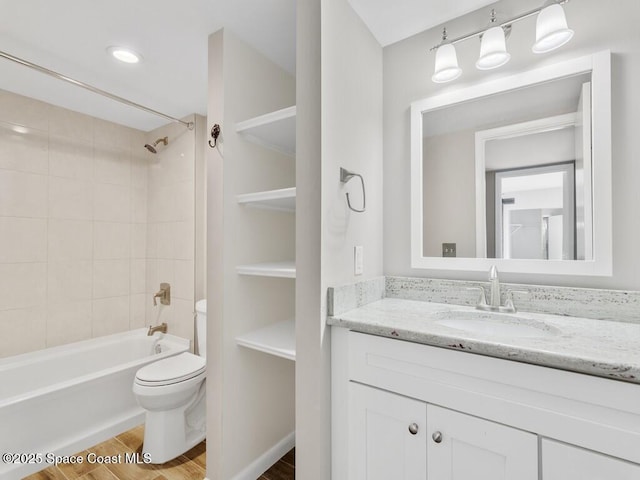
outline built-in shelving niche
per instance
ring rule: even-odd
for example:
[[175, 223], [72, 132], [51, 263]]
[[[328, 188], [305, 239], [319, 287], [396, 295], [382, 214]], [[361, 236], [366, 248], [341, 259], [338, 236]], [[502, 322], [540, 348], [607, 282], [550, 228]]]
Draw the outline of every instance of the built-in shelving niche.
[[[250, 119], [236, 124], [236, 131], [252, 142], [290, 156], [295, 156], [295, 128], [296, 106], [286, 108]], [[294, 361], [296, 356], [295, 337], [295, 320], [285, 320], [244, 334], [236, 337], [237, 345]], [[296, 187], [237, 195], [237, 202], [244, 206], [294, 213], [296, 206]], [[242, 275], [296, 279], [295, 261], [278, 261], [236, 266], [237, 273]]]

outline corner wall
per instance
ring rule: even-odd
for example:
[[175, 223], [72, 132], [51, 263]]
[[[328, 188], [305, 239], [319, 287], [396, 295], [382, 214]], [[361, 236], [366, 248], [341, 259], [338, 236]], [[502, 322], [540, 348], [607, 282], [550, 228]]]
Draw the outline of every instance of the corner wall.
[[[297, 347], [296, 378], [296, 475], [306, 480], [331, 479], [331, 433], [330, 342], [326, 320], [327, 287], [382, 274], [382, 49], [346, 0], [323, 0], [314, 2], [299, 1], [297, 5], [297, 83], [298, 87], [297, 150], [297, 252], [296, 325]], [[340, 166], [363, 175], [366, 187], [366, 213], [354, 213], [347, 208], [345, 193], [349, 191], [353, 206], [361, 207], [362, 195], [358, 178], [344, 186], [339, 182]], [[364, 275], [356, 278], [353, 273], [353, 250], [356, 245], [364, 246]]]

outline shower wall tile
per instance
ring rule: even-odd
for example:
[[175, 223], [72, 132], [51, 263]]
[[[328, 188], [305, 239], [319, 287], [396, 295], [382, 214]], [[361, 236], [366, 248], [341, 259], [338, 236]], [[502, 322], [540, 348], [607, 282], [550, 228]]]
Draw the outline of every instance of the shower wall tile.
[[94, 220], [98, 221], [113, 222], [131, 222], [131, 192], [129, 187], [119, 185], [107, 184], [98, 184], [94, 184]]
[[63, 137], [49, 136], [49, 173], [53, 176], [77, 179], [79, 180], [92, 181], [94, 176], [93, 144], [89, 143], [83, 143], [73, 139]]
[[[148, 173], [150, 161], [148, 159], [139, 157], [133, 154], [131, 161], [131, 185], [134, 187], [145, 189], [145, 193], [146, 192], [148, 181]], [[138, 144], [138, 147], [144, 144], [144, 140], [142, 140], [142, 143]]]
[[[0, 329], [0, 357], [143, 326], [151, 297], [148, 293], [147, 213], [149, 168], [160, 159], [144, 150], [148, 134], [143, 132], [0, 90], [0, 233]], [[152, 272], [156, 280], [158, 267], [154, 260]], [[169, 185], [178, 180], [167, 178]]]
[[12, 217], [0, 217], [0, 263], [35, 262], [45, 262], [47, 258], [47, 220], [43, 219]]
[[142, 259], [146, 258], [147, 227], [146, 223], [132, 223], [131, 244], [131, 258], [138, 259]]
[[91, 220], [93, 216], [93, 195], [91, 183], [81, 180], [65, 178], [50, 177], [49, 182], [49, 218], [60, 219]]
[[111, 147], [94, 146], [94, 159], [95, 177], [97, 182], [128, 186], [131, 184], [131, 163], [129, 151], [116, 150]]
[[47, 271], [47, 295], [49, 304], [88, 300], [92, 299], [93, 264], [91, 260], [65, 260], [63, 261], [49, 261]]
[[0, 122], [0, 168], [46, 175], [48, 171], [48, 135], [46, 131], [32, 129], [2, 122]]
[[0, 120], [18, 125], [46, 131], [48, 130], [49, 122], [48, 114], [50, 105], [40, 101], [12, 93], [4, 90], [0, 90]]
[[95, 260], [93, 263], [93, 299], [101, 298], [116, 297], [129, 295], [130, 291], [130, 259], [121, 259], [119, 260]]
[[175, 289], [171, 292], [175, 297], [180, 299], [189, 300], [194, 298], [194, 274], [193, 261], [185, 260], [174, 260], [174, 277]]
[[[0, 264], [0, 311], [15, 309], [20, 309], [37, 306], [44, 306], [46, 302], [47, 280], [47, 263], [10, 263]], [[1, 336], [6, 335], [3, 331]]]
[[46, 312], [44, 307], [38, 307], [13, 310], [0, 311], [0, 329], [3, 333], [0, 336], [0, 351], [3, 357], [41, 349], [46, 347]]
[[92, 319], [92, 300], [87, 301], [73, 302], [68, 302], [49, 305], [47, 309], [47, 322], [46, 343], [48, 347], [84, 340], [91, 338]]
[[47, 204], [48, 176], [9, 170], [0, 170], [0, 216], [43, 218], [47, 218]]
[[97, 337], [121, 332], [129, 330], [129, 312], [130, 296], [125, 296], [106, 298], [93, 300], [92, 309], [92, 337]]
[[94, 118], [87, 115], [72, 111], [67, 109], [51, 106], [49, 109], [49, 133], [55, 136], [64, 137], [85, 143], [93, 143]]
[[130, 262], [130, 282], [129, 282], [131, 294], [144, 294], [146, 291], [146, 259], [132, 259]]
[[63, 220], [49, 219], [48, 224], [47, 238], [48, 250], [48, 261], [65, 260], [91, 260], [93, 257], [93, 222], [86, 220]]
[[127, 259], [131, 258], [131, 230], [132, 225], [128, 223], [100, 222], [94, 222], [93, 227], [94, 231], [93, 240], [93, 258], [97, 260], [116, 259]]
[[147, 326], [146, 319], [146, 311], [147, 295], [143, 294], [131, 295], [130, 300], [129, 329], [134, 329], [141, 328]]

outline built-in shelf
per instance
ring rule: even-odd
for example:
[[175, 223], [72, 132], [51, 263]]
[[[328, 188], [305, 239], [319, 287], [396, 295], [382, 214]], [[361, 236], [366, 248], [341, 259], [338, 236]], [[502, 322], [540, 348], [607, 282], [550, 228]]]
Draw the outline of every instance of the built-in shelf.
[[249, 140], [263, 146], [280, 152], [290, 156], [294, 156], [296, 147], [296, 106], [292, 106], [287, 108], [256, 117], [240, 122], [236, 123], [236, 131], [242, 134]]
[[237, 266], [236, 269], [238, 274], [247, 275], [271, 277], [294, 278], [296, 277], [295, 261], [285, 261], [283, 262], [273, 262], [253, 264]]
[[295, 212], [296, 200], [296, 187], [282, 189], [237, 195], [237, 200], [239, 204], [258, 208], [289, 212]]
[[295, 361], [296, 354], [295, 331], [295, 324], [293, 320], [288, 321], [284, 321], [247, 333], [236, 338], [237, 344], [241, 346]]

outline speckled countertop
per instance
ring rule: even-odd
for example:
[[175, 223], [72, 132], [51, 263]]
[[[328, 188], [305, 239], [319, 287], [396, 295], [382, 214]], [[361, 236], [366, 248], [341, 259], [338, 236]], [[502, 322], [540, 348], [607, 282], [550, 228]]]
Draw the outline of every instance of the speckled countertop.
[[[459, 317], [473, 322], [476, 314], [482, 320], [484, 313], [469, 307], [438, 303], [392, 298], [385, 298], [328, 318], [328, 325], [348, 328], [355, 331], [474, 353], [626, 381], [640, 384], [640, 324], [523, 312], [512, 314], [488, 314], [503, 316], [497, 329], [492, 329], [490, 317], [488, 330], [484, 332], [481, 324], [476, 332], [443, 325]], [[519, 328], [518, 324], [526, 325], [526, 336], [512, 332]]]

